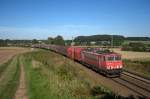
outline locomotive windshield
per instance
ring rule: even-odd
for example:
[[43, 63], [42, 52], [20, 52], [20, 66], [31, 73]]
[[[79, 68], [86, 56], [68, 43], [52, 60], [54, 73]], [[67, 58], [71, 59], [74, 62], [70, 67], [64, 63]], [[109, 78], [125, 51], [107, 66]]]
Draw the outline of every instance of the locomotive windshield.
[[115, 56], [115, 60], [121, 60], [121, 56]]
[[107, 60], [110, 61], [114, 61], [114, 56], [110, 56], [112, 57], [107, 57]]
[[107, 58], [106, 56], [106, 61], [116, 61], [121, 60], [121, 56], [108, 56]]

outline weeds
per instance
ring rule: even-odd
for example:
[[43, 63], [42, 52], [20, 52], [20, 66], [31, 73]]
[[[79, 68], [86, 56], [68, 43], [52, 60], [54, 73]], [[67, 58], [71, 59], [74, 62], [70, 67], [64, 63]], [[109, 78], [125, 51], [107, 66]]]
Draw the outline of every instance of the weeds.
[[150, 77], [150, 61], [147, 61], [141, 60], [142, 61], [138, 60], [140, 61], [136, 60], [131, 60], [133, 61], [129, 60], [125, 59], [127, 60], [123, 60], [125, 67], [124, 69], [127, 70], [134, 72], [147, 77]]

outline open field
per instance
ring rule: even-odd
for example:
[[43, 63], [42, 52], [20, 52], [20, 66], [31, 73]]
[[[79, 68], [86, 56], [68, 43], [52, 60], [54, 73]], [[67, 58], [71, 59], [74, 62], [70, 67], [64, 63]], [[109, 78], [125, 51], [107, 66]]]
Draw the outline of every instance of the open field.
[[137, 43], [150, 44], [150, 41], [133, 41], [127, 40], [123, 42], [126, 43], [131, 43], [129, 42]]
[[17, 87], [19, 83], [20, 68], [19, 55], [17, 54], [28, 52], [26, 51], [31, 51], [27, 48], [13, 47], [0, 47], [0, 99], [11, 99], [13, 98], [16, 91]]
[[30, 50], [29, 48], [13, 47], [0, 47], [0, 64], [1, 64], [7, 61], [13, 56], [17, 54], [26, 52]]
[[126, 51], [122, 51], [118, 48], [114, 49], [113, 50], [113, 51], [121, 54], [123, 59], [137, 60], [150, 60], [150, 52], [140, 52]]

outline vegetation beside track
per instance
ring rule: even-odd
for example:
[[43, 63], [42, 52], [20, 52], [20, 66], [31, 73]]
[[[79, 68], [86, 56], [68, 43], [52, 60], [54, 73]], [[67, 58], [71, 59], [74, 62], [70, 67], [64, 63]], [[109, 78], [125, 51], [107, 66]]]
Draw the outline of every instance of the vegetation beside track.
[[67, 99], [82, 98], [100, 98], [100, 97], [104, 99], [112, 98], [113, 99], [117, 97], [121, 97], [114, 94], [108, 89], [99, 84], [97, 84], [92, 80], [88, 77], [84, 70], [83, 70], [80, 68], [76, 68], [76, 67], [78, 64], [58, 54], [48, 51], [41, 50], [41, 51], [32, 52], [23, 55], [22, 61], [25, 67], [27, 83], [28, 93], [30, 99], [50, 99], [50, 98], [54, 99], [63, 98]]
[[120, 49], [116, 48], [114, 49], [113, 50], [113, 51], [121, 54], [122, 56], [123, 61], [124, 69], [129, 71], [143, 76], [148, 77], [150, 78], [150, 53], [148, 52], [141, 52], [125, 51], [121, 51]]
[[[3, 70], [3, 73], [0, 74], [2, 74], [0, 78], [0, 99], [13, 99], [15, 93], [18, 85], [19, 84], [19, 80], [20, 70], [18, 56], [14, 57], [14, 58], [10, 60], [6, 63], [1, 66], [0, 67], [2, 67], [1, 69]], [[5, 66], [7, 67], [4, 68], [4, 66]]]
[[150, 78], [150, 61], [146, 60], [134, 60], [125, 59], [123, 60], [124, 64], [124, 67], [125, 65], [124, 69], [137, 74]]

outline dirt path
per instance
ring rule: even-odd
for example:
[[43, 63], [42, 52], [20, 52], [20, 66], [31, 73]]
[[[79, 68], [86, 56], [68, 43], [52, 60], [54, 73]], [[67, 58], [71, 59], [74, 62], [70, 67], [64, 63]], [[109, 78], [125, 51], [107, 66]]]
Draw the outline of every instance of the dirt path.
[[25, 78], [25, 73], [24, 68], [22, 63], [20, 63], [20, 70], [21, 68], [20, 76], [19, 85], [17, 90], [15, 94], [15, 99], [28, 99], [27, 92], [26, 85], [25, 81], [26, 83]]

